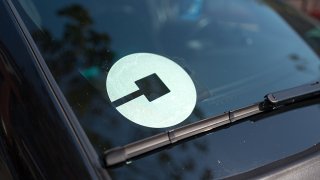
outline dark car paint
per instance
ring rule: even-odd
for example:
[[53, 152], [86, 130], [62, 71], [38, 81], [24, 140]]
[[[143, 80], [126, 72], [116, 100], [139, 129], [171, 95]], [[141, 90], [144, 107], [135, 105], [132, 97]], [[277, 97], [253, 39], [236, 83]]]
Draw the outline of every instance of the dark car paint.
[[[74, 118], [63, 99], [53, 81], [50, 74], [30, 43], [26, 38], [28, 35], [23, 35], [16, 22], [5, 1], [1, 1], [0, 8], [0, 90], [0, 113], [1, 117], [0, 140], [0, 179], [98, 179], [103, 177], [107, 178], [106, 173], [102, 171], [102, 166], [96, 158], [92, 151], [88, 150], [88, 145], [81, 134], [81, 129], [72, 118]], [[312, 115], [312, 111], [307, 107], [300, 111], [310, 115], [308, 118], [318, 118]], [[284, 117], [290, 118], [290, 113], [286, 113], [287, 116], [280, 116], [275, 117], [271, 116], [269, 120], [279, 120]], [[252, 177], [255, 177], [260, 173], [256, 171]]]
[[320, 146], [319, 144], [301, 152], [283, 159], [277, 161], [258, 168], [252, 170], [248, 172], [237, 175], [226, 179], [230, 180], [243, 179], [252, 179], [256, 178], [263, 179], [279, 179], [283, 180], [304, 179], [318, 179], [320, 176]]
[[0, 8], [0, 44], [1, 54], [0, 69], [1, 109], [0, 107], [1, 121], [0, 155], [1, 163], [0, 162], [2, 179], [12, 178], [15, 179], [99, 179], [106, 175], [101, 168], [101, 164], [97, 159], [92, 159], [93, 155], [89, 156], [81, 144], [81, 141], [72, 126], [65, 109], [61, 107], [63, 103], [59, 102], [55, 93], [48, 80], [48, 72], [45, 74], [35, 55], [24, 35], [19, 29], [13, 15], [5, 1], [1, 1]]

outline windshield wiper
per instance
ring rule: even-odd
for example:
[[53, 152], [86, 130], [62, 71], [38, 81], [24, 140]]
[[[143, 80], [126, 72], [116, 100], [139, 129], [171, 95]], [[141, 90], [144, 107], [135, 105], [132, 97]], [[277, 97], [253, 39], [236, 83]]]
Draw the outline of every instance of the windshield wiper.
[[107, 167], [123, 163], [131, 159], [136, 157], [150, 152], [163, 147], [177, 143], [179, 141], [210, 131], [214, 129], [228, 124], [230, 125], [235, 122], [251, 116], [259, 114], [263, 112], [272, 111], [288, 105], [314, 97], [320, 94], [320, 82], [316, 82], [314, 83], [308, 84], [289, 89], [284, 90], [272, 93], [266, 95], [263, 101], [250, 106], [227, 112], [221, 115], [202, 120], [162, 133], [131, 143], [121, 147], [117, 147], [106, 151], [105, 156], [105, 160]]

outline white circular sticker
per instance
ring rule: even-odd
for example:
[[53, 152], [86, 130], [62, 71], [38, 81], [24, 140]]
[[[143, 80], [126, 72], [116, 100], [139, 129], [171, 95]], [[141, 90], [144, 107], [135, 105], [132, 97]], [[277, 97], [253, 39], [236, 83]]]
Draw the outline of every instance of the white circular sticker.
[[126, 56], [117, 61], [111, 68], [107, 76], [106, 85], [108, 95], [111, 102], [122, 115], [133, 122], [143, 126], [155, 128], [163, 128], [172, 126], [182, 122], [192, 113], [196, 103], [196, 90], [193, 82], [189, 75], [179, 65], [165, 57], [159, 55], [148, 53], [134, 53]]

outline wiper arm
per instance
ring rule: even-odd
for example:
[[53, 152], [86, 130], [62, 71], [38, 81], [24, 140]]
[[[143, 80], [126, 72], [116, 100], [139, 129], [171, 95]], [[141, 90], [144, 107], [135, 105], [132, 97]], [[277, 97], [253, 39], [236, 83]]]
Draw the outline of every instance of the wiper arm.
[[105, 160], [107, 167], [123, 163], [133, 158], [144, 154], [163, 147], [174, 144], [177, 142], [205, 132], [209, 131], [227, 124], [231, 124], [237, 121], [266, 111], [270, 111], [275, 110], [288, 105], [292, 104], [296, 102], [305, 100], [320, 94], [320, 82], [316, 82], [314, 83], [308, 84], [285, 90], [280, 91], [273, 93], [267, 94], [263, 101], [250, 106], [227, 112], [221, 115], [202, 120], [162, 133], [134, 142], [124, 146], [111, 149], [105, 152]]

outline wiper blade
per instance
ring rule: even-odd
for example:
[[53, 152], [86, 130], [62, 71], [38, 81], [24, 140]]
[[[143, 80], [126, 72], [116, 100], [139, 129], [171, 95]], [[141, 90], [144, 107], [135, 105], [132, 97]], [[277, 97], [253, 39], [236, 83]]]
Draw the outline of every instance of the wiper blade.
[[301, 86], [272, 93], [266, 95], [263, 101], [250, 106], [227, 112], [221, 115], [202, 120], [162, 133], [137, 141], [121, 147], [117, 147], [109, 150], [105, 152], [105, 158], [106, 166], [109, 167], [126, 162], [131, 159], [136, 157], [150, 152], [163, 147], [177, 143], [177, 142], [212, 130], [217, 128], [228, 124], [230, 125], [239, 120], [259, 114], [263, 112], [275, 110], [288, 105], [314, 97], [320, 94], [320, 82], [316, 82], [314, 83], [306, 84]]
[[309, 98], [320, 94], [319, 90], [320, 90], [320, 81], [308, 84], [307, 84], [293, 88], [276, 92], [274, 93], [269, 94], [266, 96], [267, 100], [273, 104], [275, 106], [279, 106], [292, 103], [296, 101], [297, 101]]

